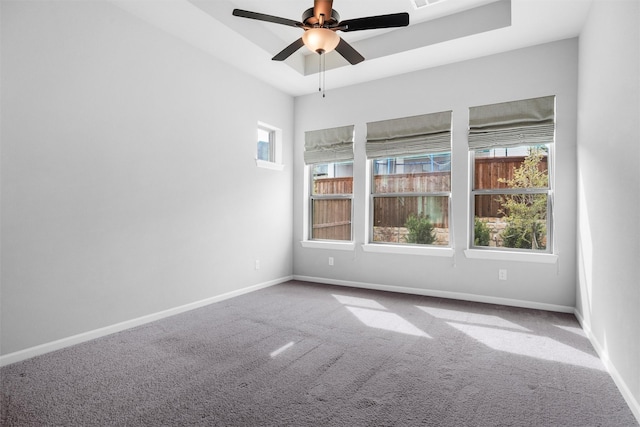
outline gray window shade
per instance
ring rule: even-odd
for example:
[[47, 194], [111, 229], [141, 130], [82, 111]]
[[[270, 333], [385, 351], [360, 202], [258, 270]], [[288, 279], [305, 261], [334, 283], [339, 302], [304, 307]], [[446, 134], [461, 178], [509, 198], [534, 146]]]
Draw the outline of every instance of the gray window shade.
[[369, 159], [433, 153], [449, 152], [451, 148], [451, 111], [401, 118], [367, 123], [367, 137], [366, 152]]
[[475, 107], [470, 107], [469, 130], [469, 148], [473, 150], [497, 147], [512, 147], [526, 145], [548, 144], [554, 142], [555, 120], [555, 96], [536, 98]]
[[353, 145], [354, 125], [341, 127], [311, 131], [305, 132], [305, 143], [304, 160], [306, 164], [341, 162], [349, 161], [353, 160]]

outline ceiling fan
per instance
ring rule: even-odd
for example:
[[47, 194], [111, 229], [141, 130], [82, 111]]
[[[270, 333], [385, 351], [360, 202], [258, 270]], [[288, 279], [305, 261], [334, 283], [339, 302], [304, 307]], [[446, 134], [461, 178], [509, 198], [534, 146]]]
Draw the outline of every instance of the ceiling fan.
[[274, 61], [283, 61], [305, 45], [311, 50], [321, 55], [335, 50], [353, 65], [362, 62], [365, 58], [335, 32], [340, 31], [344, 32], [408, 26], [409, 22], [409, 13], [399, 13], [359, 18], [341, 21], [338, 13], [332, 9], [333, 0], [314, 0], [314, 7], [306, 10], [302, 15], [302, 22], [260, 13], [234, 9], [232, 14], [236, 16], [295, 27], [303, 29], [305, 34], [273, 57]]

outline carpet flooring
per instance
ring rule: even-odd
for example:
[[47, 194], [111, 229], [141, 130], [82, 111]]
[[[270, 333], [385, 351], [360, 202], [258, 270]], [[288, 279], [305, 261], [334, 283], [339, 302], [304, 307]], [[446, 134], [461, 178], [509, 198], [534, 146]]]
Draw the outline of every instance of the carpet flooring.
[[573, 315], [292, 281], [4, 367], [0, 371], [2, 408], [0, 420], [3, 426], [384, 426], [636, 426], [637, 422]]

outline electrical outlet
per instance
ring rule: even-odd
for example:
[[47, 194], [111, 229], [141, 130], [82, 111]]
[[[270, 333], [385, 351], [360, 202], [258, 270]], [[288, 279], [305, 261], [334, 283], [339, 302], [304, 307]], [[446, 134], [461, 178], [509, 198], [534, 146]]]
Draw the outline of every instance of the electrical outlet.
[[334, 259], [333, 257], [329, 257], [328, 260], [328, 262], [329, 266], [333, 266], [334, 264]]
[[255, 260], [255, 270], [259, 270], [260, 268], [260, 260]]
[[505, 269], [499, 269], [499, 273], [498, 276], [499, 280], [507, 281], [507, 270]]

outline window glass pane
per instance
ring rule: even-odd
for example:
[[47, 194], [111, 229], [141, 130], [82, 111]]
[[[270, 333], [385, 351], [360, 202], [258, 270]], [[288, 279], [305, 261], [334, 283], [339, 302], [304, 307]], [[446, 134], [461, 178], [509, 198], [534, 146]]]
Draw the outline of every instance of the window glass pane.
[[325, 163], [312, 165], [312, 177], [313, 181], [312, 190], [312, 195], [341, 194], [352, 194], [353, 190], [353, 162], [345, 162], [343, 163]]
[[443, 153], [421, 156], [386, 158], [373, 160], [373, 169], [374, 179], [372, 191], [374, 194], [387, 193], [414, 193], [437, 192], [449, 192], [451, 187], [451, 153]]
[[351, 199], [314, 199], [312, 202], [312, 239], [337, 240], [351, 240]]
[[507, 148], [500, 148], [475, 151], [474, 171], [474, 189], [530, 188], [548, 188], [548, 145]]
[[401, 197], [373, 197], [373, 241], [377, 242], [442, 245], [449, 245], [448, 202], [448, 196], [405, 196]]
[[521, 193], [519, 194], [497, 194], [475, 195], [474, 236], [474, 246], [496, 247], [545, 251], [547, 247], [548, 194], [533, 194]]
[[261, 128], [258, 128], [257, 156], [259, 160], [269, 161], [273, 161], [273, 155], [272, 157], [273, 147], [272, 148], [273, 141], [273, 131]]
[[[548, 165], [549, 149], [547, 145], [477, 150], [474, 157], [474, 190], [483, 190], [482, 194], [474, 193], [474, 217], [473, 246], [480, 247], [510, 248], [537, 251], [547, 251], [548, 213], [548, 191], [540, 192], [549, 189], [549, 174]], [[530, 189], [539, 189], [533, 194]], [[520, 188], [528, 192], [519, 192]]]
[[311, 197], [311, 239], [334, 240], [352, 240], [351, 224], [352, 206], [351, 196], [353, 192], [353, 161], [336, 163], [325, 163], [311, 165], [312, 180]]

